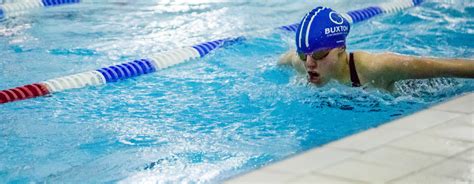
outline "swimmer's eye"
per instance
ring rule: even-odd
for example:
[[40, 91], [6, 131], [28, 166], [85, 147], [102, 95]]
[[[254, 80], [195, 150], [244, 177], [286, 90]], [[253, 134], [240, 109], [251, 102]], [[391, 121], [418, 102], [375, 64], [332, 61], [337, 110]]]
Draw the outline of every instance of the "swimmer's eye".
[[299, 52], [297, 53], [300, 59], [300, 60], [305, 61], [306, 61], [306, 54], [302, 53], [303, 52]]
[[298, 54], [299, 58], [303, 61], [306, 61], [307, 57], [307, 55], [311, 55], [311, 57], [315, 60], [319, 60], [323, 59], [329, 55], [330, 50], [322, 50], [320, 51], [314, 52], [310, 54], [306, 54], [301, 52], [298, 52]]

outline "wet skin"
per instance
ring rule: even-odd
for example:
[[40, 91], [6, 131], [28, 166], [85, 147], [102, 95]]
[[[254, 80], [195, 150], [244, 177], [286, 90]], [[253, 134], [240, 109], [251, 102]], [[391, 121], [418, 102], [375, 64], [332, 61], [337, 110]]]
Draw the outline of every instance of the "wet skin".
[[[410, 79], [421, 79], [443, 77], [474, 78], [474, 60], [464, 59], [448, 59], [420, 57], [410, 56], [392, 53], [371, 53], [359, 51], [354, 53], [355, 64], [358, 76], [362, 85], [367, 86], [384, 89], [392, 92], [395, 81]], [[336, 48], [331, 50], [325, 57], [315, 59], [309, 54], [303, 61], [294, 50], [288, 52], [281, 57], [278, 64], [293, 66], [299, 73], [307, 75], [308, 81], [318, 86], [323, 86], [331, 80], [335, 80], [343, 84], [351, 85], [349, 68], [348, 63], [348, 54], [344, 48]]]

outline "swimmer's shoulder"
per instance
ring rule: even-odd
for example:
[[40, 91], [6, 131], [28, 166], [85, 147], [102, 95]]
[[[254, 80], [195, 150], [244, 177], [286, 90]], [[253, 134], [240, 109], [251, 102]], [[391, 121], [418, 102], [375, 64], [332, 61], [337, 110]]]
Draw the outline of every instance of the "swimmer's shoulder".
[[356, 60], [364, 62], [376, 61], [378, 62], [382, 61], [399, 60], [399, 59], [404, 57], [404, 55], [402, 55], [395, 53], [391, 52], [373, 53], [368, 52], [364, 51], [354, 51], [354, 56]]
[[381, 68], [382, 64], [382, 62], [380, 61], [385, 60], [382, 58], [385, 58], [384, 53], [372, 53], [364, 51], [354, 51], [353, 54], [354, 54], [354, 58], [357, 68], [363, 70], [367, 70], [364, 72], [369, 72], [371, 73], [376, 71]]
[[397, 62], [399, 62], [412, 60], [413, 58], [408, 56], [391, 52], [373, 53], [368, 52], [364, 51], [356, 51], [355, 53], [354, 51], [354, 56], [355, 60], [360, 62], [362, 66], [368, 67], [373, 71], [377, 70], [382, 72], [386, 72], [385, 69], [391, 65], [397, 64], [401, 64]]
[[389, 52], [377, 53], [372, 53], [364, 51], [353, 52], [356, 64], [356, 67], [360, 76], [361, 80], [371, 84], [371, 85], [376, 86], [380, 88], [389, 89], [391, 85], [392, 85], [394, 81], [392, 76], [397, 74], [397, 71], [391, 70], [390, 63], [395, 60], [398, 56], [397, 54]]

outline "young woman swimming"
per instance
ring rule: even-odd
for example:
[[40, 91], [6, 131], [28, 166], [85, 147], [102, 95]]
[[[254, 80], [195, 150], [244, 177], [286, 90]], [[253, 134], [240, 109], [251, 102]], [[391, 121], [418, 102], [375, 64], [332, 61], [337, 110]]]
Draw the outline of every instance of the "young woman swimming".
[[391, 91], [396, 81], [408, 79], [421, 79], [443, 77], [474, 78], [474, 60], [460, 59], [447, 59], [407, 56], [393, 53], [378, 53], [378, 54], [359, 51], [348, 53], [346, 51], [346, 38], [350, 31], [350, 25], [346, 19], [336, 12], [329, 8], [325, 7], [317, 7], [305, 15], [300, 23], [296, 33], [296, 50], [291, 50], [282, 55], [278, 64], [292, 66], [300, 73], [307, 75], [308, 81], [318, 86], [322, 86], [331, 80], [335, 80], [341, 83], [355, 87], [364, 86], [369, 86], [386, 89]]

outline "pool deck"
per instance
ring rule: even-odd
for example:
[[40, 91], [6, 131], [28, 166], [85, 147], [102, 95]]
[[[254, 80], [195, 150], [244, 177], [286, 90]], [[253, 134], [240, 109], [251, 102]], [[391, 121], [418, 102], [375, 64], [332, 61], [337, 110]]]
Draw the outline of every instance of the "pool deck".
[[391, 184], [408, 183], [446, 184], [453, 183], [474, 183], [474, 93], [469, 93], [446, 102], [432, 107], [409, 116], [401, 118], [372, 129], [344, 138], [266, 166], [259, 169], [231, 179], [224, 183], [231, 184], [254, 183], [270, 183], [274, 184], [281, 183], [293, 184], [308, 183], [338, 184], [353, 183], [387, 183]]

